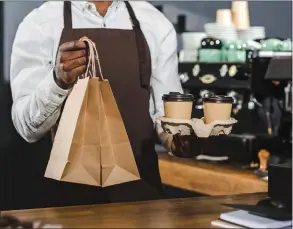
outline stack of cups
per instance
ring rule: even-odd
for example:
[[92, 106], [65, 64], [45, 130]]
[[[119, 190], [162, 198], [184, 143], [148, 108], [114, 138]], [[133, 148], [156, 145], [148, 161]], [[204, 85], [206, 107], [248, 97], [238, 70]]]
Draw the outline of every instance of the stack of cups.
[[237, 30], [247, 29], [250, 27], [249, 10], [247, 1], [232, 1], [232, 19], [235, 26]]
[[236, 40], [237, 38], [237, 34], [235, 28], [234, 24], [233, 26], [232, 14], [230, 9], [218, 9], [216, 13], [216, 23], [208, 23], [204, 25], [204, 28], [208, 36], [211, 37], [223, 40]]
[[249, 40], [264, 39], [265, 37], [265, 27], [258, 26], [254, 26], [247, 29], [242, 29], [237, 31], [238, 38], [241, 40]]
[[219, 9], [218, 11], [217, 9], [216, 18], [216, 23], [221, 25], [230, 26], [233, 24], [232, 18], [232, 14], [230, 9]]

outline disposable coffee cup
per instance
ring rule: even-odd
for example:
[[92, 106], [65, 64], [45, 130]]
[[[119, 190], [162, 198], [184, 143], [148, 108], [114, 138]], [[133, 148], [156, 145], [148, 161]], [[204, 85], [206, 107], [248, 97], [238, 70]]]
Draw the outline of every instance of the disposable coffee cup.
[[212, 97], [203, 98], [204, 110], [204, 120], [206, 124], [210, 123], [216, 120], [229, 120], [231, 115], [233, 101], [233, 97], [223, 96], [210, 96]]
[[175, 119], [191, 119], [192, 108], [193, 106], [194, 96], [191, 94], [183, 94], [175, 92], [171, 92], [171, 93], [163, 95], [162, 100], [163, 98], [164, 104], [165, 117]]

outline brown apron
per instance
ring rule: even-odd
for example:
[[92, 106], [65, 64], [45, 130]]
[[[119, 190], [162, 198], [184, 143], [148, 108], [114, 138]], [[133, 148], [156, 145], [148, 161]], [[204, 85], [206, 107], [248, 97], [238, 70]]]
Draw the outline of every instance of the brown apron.
[[[71, 2], [64, 2], [64, 26], [59, 45], [72, 40], [77, 40], [84, 36], [96, 43], [99, 54], [102, 69], [105, 76], [109, 81], [120, 111], [128, 134], [142, 180], [119, 185], [106, 188], [103, 190], [108, 202], [133, 201], [159, 198], [161, 183], [158, 167], [158, 159], [155, 151], [153, 123], [150, 117], [149, 108], [150, 91], [149, 89], [151, 73], [151, 58], [149, 48], [146, 40], [141, 30], [140, 25], [129, 2], [125, 2], [133, 26], [133, 30], [110, 29], [103, 28], [97, 29], [72, 29], [72, 23]], [[86, 190], [83, 195], [87, 195]]]

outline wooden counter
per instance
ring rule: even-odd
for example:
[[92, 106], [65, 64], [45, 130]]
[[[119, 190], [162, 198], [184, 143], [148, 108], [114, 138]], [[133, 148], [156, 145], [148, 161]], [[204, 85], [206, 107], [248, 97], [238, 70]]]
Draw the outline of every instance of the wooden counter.
[[221, 213], [234, 210], [220, 205], [223, 203], [233, 203], [256, 204], [260, 199], [266, 198], [266, 194], [258, 193], [260, 194], [247, 194], [236, 196], [221, 196], [180, 199], [164, 200], [119, 204], [97, 205], [59, 208], [53, 208], [29, 210], [12, 211], [2, 212], [3, 215], [12, 215], [18, 217], [19, 219], [28, 221], [39, 220], [46, 224], [61, 224], [65, 228], [154, 228], [188, 228], [211, 228], [211, 221], [217, 219]]
[[204, 162], [200, 162], [193, 159], [186, 159], [173, 157], [169, 156], [165, 153], [159, 153], [159, 164], [161, 177], [164, 184], [170, 185], [175, 187], [208, 195], [230, 195], [247, 193], [266, 192], [268, 191], [268, 183], [256, 177], [253, 172], [228, 165], [222, 164], [213, 164]]

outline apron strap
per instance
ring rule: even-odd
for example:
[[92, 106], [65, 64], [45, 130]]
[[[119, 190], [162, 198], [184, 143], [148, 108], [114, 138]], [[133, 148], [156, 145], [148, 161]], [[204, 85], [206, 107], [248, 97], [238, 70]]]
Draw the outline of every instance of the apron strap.
[[64, 1], [63, 13], [64, 17], [64, 28], [67, 29], [72, 29], [72, 15], [71, 2], [69, 1]]
[[147, 42], [145, 41], [145, 37], [141, 29], [140, 24], [133, 10], [133, 9], [128, 1], [125, 1], [125, 4], [130, 16], [133, 25], [133, 29], [135, 34], [138, 54], [139, 64], [139, 70], [141, 85], [144, 88], [149, 89], [150, 84], [151, 70], [151, 55], [147, 46]]
[[125, 1], [125, 4], [127, 9], [132, 22], [133, 27], [136, 28], [140, 28], [140, 24], [139, 21], [138, 21], [136, 16], [134, 12], [132, 7], [128, 1]]

